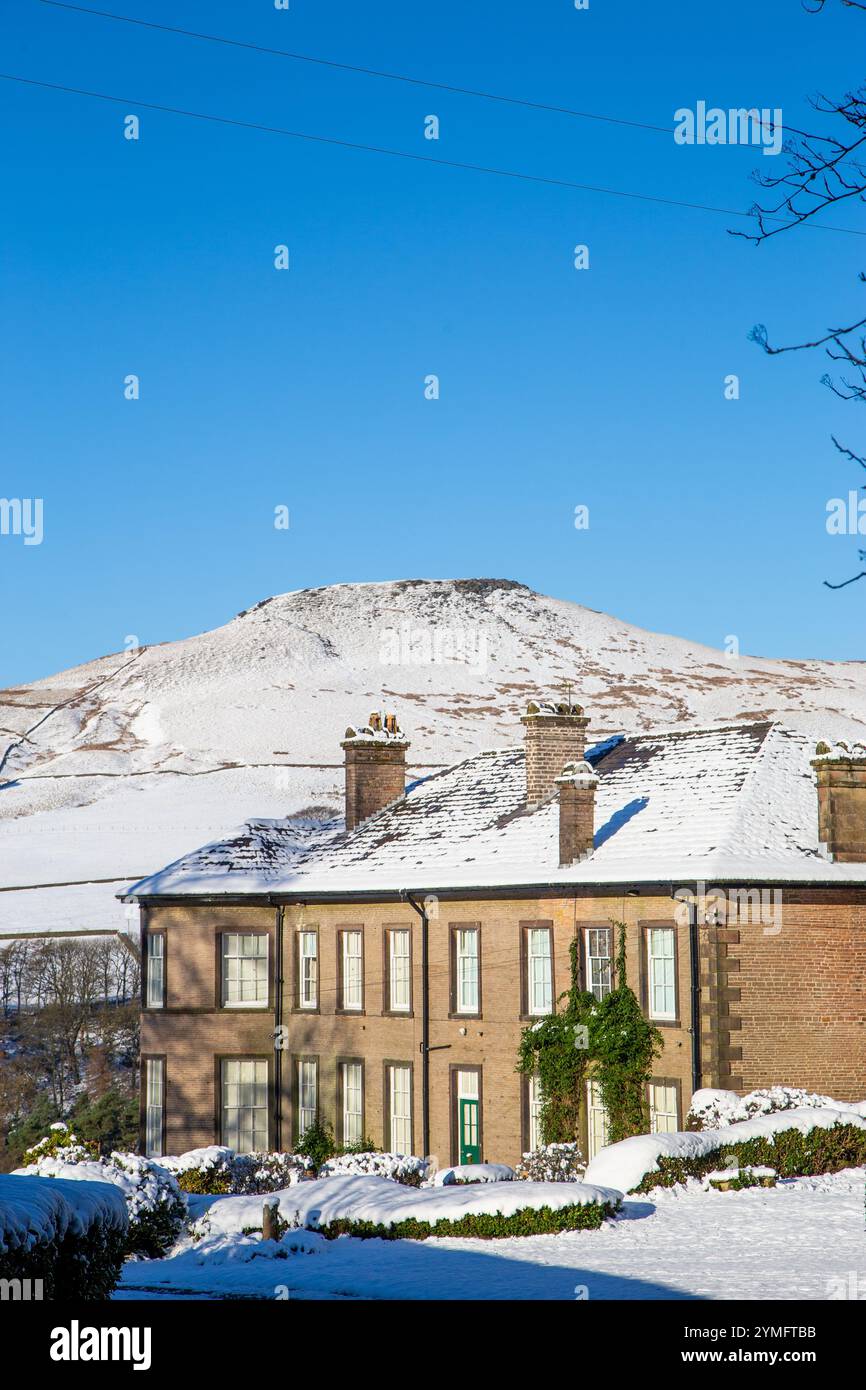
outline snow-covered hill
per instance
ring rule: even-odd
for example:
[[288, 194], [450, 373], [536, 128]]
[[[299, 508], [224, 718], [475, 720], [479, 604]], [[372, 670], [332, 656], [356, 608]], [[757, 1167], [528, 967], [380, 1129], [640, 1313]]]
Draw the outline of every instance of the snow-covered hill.
[[84, 929], [123, 925], [123, 911], [113, 898], [118, 888], [251, 817], [278, 817], [311, 807], [339, 808], [342, 788], [339, 741], [346, 727], [382, 705], [395, 710], [411, 740], [410, 768], [449, 763], [481, 748], [519, 741], [518, 719], [529, 697], [560, 692], [567, 680], [592, 717], [590, 736], [720, 719], [777, 716], [812, 734], [866, 736], [866, 664], [737, 658], [683, 640], [648, 632], [573, 603], [546, 597], [512, 581], [472, 579], [339, 585], [300, 591], [265, 600], [214, 631], [174, 643], [108, 656], [26, 686], [0, 692], [0, 932]]

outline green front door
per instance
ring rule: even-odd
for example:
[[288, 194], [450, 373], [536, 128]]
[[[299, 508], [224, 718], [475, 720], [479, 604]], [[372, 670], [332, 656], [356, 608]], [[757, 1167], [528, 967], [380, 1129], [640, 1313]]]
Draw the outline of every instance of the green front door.
[[481, 1156], [479, 1138], [479, 1101], [475, 1099], [460, 1099], [458, 1103], [459, 1117], [459, 1164], [470, 1164], [480, 1162]]

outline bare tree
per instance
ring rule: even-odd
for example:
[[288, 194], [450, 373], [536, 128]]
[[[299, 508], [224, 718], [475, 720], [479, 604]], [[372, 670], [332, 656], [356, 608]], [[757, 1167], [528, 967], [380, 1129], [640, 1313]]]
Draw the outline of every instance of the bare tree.
[[2, 1067], [10, 1080], [0, 1094], [0, 1120], [7, 1129], [20, 1114], [7, 1111], [16, 1096], [22, 1104], [32, 1089], [47, 1092], [58, 1114], [64, 1114], [82, 1085], [99, 1096], [113, 1080], [134, 1075], [138, 1052], [140, 958], [134, 943], [118, 938], [91, 941], [50, 938], [32, 941], [16, 941], [0, 947], [0, 988], [2, 992], [5, 1038], [0, 1038], [6, 1052]]
[[[817, 115], [827, 119], [828, 129], [825, 133], [812, 133], [788, 127], [783, 149], [788, 161], [784, 172], [777, 176], [758, 171], [753, 178], [770, 197], [750, 209], [756, 221], [755, 233], [732, 230], [732, 235], [744, 236], [758, 245], [810, 222], [838, 205], [866, 202], [866, 82], [837, 99], [820, 94], [810, 102]], [[821, 377], [822, 383], [842, 400], [866, 402], [866, 314], [847, 326], [830, 326], [803, 342], [782, 346], [772, 345], [765, 325], [756, 325], [748, 336], [769, 355], [822, 349], [834, 366]], [[866, 469], [864, 455], [831, 435], [835, 448], [850, 461]], [[803, 0], [803, 7], [814, 15], [823, 12], [830, 0]], [[838, 0], [842, 7], [866, 13], [866, 0]], [[839, 584], [824, 581], [828, 588], [841, 588], [866, 576], [865, 569]], [[866, 563], [866, 550], [859, 551], [860, 563]], [[861, 271], [858, 280], [866, 285], [866, 275]], [[815, 226], [828, 226], [821, 220]]]

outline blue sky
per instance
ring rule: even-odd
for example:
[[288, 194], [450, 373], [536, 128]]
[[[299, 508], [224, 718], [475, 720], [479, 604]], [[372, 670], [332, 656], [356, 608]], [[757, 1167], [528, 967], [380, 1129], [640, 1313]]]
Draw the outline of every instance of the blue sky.
[[[26, 681], [121, 647], [129, 634], [148, 644], [207, 630], [271, 593], [334, 582], [419, 576], [503, 575], [648, 627], [764, 655], [862, 658], [866, 583], [833, 594], [821, 584], [857, 570], [856, 539], [826, 535], [825, 504], [860, 481], [830, 445], [831, 431], [857, 446], [858, 413], [819, 385], [824, 363], [813, 354], [767, 359], [746, 337], [757, 321], [783, 342], [859, 317], [863, 238], [805, 229], [757, 248], [727, 234], [737, 218], [434, 166], [145, 111], [147, 101], [427, 155], [729, 208], [747, 208], [754, 196], [750, 170], [780, 164], [747, 147], [678, 147], [671, 136], [429, 90], [127, 26], [25, 0], [6, 0], [0, 21], [4, 72], [124, 97], [121, 105], [0, 81], [6, 207], [2, 221], [2, 496], [44, 498], [43, 544], [0, 535], [3, 618], [0, 684]], [[320, 0], [224, 2], [105, 0], [116, 12], [310, 54], [662, 126], [693, 103], [782, 108], [787, 124], [801, 124], [808, 92], [838, 92], [861, 79], [865, 18], [834, 4], [810, 17], [792, 0], [696, 7], [596, 0], [582, 13], [568, 0], [361, 4]], [[827, 219], [866, 231], [862, 208], [849, 206]], [[142, 119], [138, 143], [122, 138], [128, 112]], [[573, 269], [572, 247], [590, 246], [590, 270]], [[290, 246], [291, 270], [274, 270], [274, 246]], [[726, 374], [740, 375], [740, 400], [724, 400]], [[124, 400], [124, 377], [140, 377], [140, 400]], [[422, 138], [428, 114], [440, 117], [439, 142]], [[424, 399], [424, 378], [439, 375], [440, 399]], [[589, 506], [589, 530], [574, 529], [575, 506]], [[273, 527], [278, 505], [290, 509], [289, 530]]]

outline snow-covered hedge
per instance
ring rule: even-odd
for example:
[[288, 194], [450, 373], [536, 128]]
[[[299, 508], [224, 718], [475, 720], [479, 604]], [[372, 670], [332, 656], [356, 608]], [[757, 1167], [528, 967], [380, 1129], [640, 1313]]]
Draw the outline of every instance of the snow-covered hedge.
[[426, 1175], [428, 1167], [427, 1161], [420, 1157], [373, 1151], [338, 1155], [326, 1161], [319, 1170], [319, 1178], [349, 1175], [372, 1176], [386, 1178], [409, 1187], [418, 1187]]
[[116, 1186], [103, 1183], [83, 1183], [12, 1174], [0, 1176], [0, 1279], [30, 1280], [29, 1297], [59, 1300], [103, 1300], [109, 1297], [118, 1280], [125, 1253], [128, 1221], [126, 1202]]
[[539, 1182], [580, 1182], [584, 1177], [586, 1166], [578, 1144], [572, 1142], [547, 1144], [524, 1154], [515, 1174], [516, 1178]]
[[735, 1092], [708, 1088], [696, 1091], [693, 1096], [686, 1124], [688, 1129], [706, 1129], [717, 1128], [749, 1119], [760, 1114], [770, 1114], [797, 1108], [827, 1108], [866, 1117], [866, 1101], [851, 1104], [798, 1088], [778, 1086], [755, 1090], [742, 1097]]
[[[550, 1233], [600, 1226], [607, 1215], [612, 1215], [621, 1202], [621, 1192], [582, 1184], [574, 1185], [506, 1182], [414, 1188], [375, 1176], [345, 1175], [297, 1185], [280, 1194], [280, 1215], [292, 1226], [320, 1232], [330, 1239], [345, 1234], [362, 1237], [426, 1239], [431, 1236], [455, 1236], [489, 1238]], [[208, 1204], [205, 1220], [207, 1236], [229, 1235], [262, 1228], [262, 1203], [257, 1197], [217, 1198]]]
[[278, 1191], [315, 1175], [313, 1160], [303, 1155], [284, 1153], [263, 1153], [239, 1154], [225, 1146], [209, 1146], [187, 1152], [179, 1156], [159, 1158], [159, 1164], [175, 1176], [182, 1191], [199, 1194], [264, 1194]]
[[691, 1177], [702, 1177], [717, 1165], [719, 1152], [723, 1150], [726, 1162], [740, 1165], [769, 1165], [782, 1177], [811, 1176], [866, 1164], [866, 1119], [848, 1108], [805, 1107], [759, 1115], [735, 1124], [703, 1130], [635, 1136], [603, 1149], [592, 1159], [586, 1171], [587, 1182], [617, 1187], [623, 1192], [648, 1191], [655, 1186], [670, 1186]]
[[439, 1169], [429, 1181], [430, 1186], [446, 1186], [466, 1184], [480, 1184], [498, 1182], [512, 1182], [516, 1174], [512, 1168], [504, 1164], [484, 1163], [460, 1165]]
[[128, 1212], [127, 1253], [158, 1258], [173, 1244], [183, 1227], [187, 1213], [186, 1202], [174, 1176], [154, 1161], [131, 1153], [114, 1152], [107, 1158], [94, 1157], [91, 1146], [80, 1144], [74, 1134], [64, 1128], [64, 1134], [54, 1125], [51, 1134], [25, 1153], [29, 1163], [17, 1171], [17, 1175], [109, 1184], [121, 1191]]

